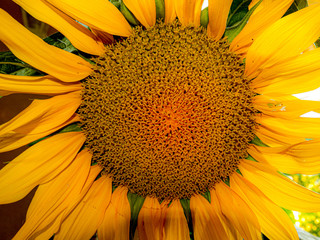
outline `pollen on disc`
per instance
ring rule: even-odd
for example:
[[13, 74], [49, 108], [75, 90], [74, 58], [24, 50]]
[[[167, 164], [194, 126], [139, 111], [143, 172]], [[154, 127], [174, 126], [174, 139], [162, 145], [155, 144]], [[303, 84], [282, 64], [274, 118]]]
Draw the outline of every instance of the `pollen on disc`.
[[201, 27], [183, 26], [176, 22], [169, 24], [158, 22], [155, 26], [147, 29], [140, 27], [135, 28], [131, 36], [107, 47], [104, 55], [93, 59], [93, 73], [83, 81], [82, 103], [78, 111], [81, 118], [82, 127], [87, 137], [86, 145], [93, 154], [93, 160], [103, 167], [103, 174], [112, 175], [114, 185], [128, 186], [129, 190], [142, 196], [151, 196], [163, 199], [189, 198], [193, 195], [206, 192], [219, 182], [224, 181], [236, 170], [240, 160], [246, 157], [249, 143], [253, 138], [256, 126], [255, 118], [256, 114], [252, 101], [254, 93], [250, 87], [250, 81], [244, 77], [244, 67], [239, 57], [230, 51], [226, 40], [216, 41], [207, 37], [206, 30]]

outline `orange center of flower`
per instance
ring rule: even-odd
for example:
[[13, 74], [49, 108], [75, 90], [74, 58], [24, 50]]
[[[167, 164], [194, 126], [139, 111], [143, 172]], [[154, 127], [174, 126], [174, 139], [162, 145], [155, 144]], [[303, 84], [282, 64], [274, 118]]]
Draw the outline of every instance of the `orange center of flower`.
[[93, 160], [103, 167], [103, 174], [111, 175], [115, 186], [127, 186], [129, 190], [142, 196], [152, 196], [161, 199], [189, 198], [194, 194], [203, 193], [214, 187], [216, 183], [226, 180], [236, 170], [240, 160], [247, 156], [247, 148], [254, 135], [256, 113], [252, 103], [253, 92], [250, 88], [248, 79], [243, 77], [244, 67], [238, 56], [229, 51], [229, 45], [225, 40], [215, 41], [208, 38], [205, 30], [201, 27], [184, 27], [176, 23], [170, 24], [159, 23], [150, 29], [136, 28], [130, 37], [106, 48], [105, 55], [95, 58], [94, 72], [83, 81], [82, 103], [79, 109], [83, 129], [87, 137], [86, 145], [93, 154]]

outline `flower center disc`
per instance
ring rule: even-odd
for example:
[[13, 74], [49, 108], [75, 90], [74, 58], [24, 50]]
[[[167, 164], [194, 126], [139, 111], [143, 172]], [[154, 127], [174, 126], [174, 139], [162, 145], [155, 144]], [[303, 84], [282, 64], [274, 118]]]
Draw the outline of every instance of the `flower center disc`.
[[136, 27], [133, 34], [125, 40], [106, 47], [105, 55], [95, 58], [92, 74], [83, 81], [82, 103], [79, 110], [83, 129], [87, 137], [86, 145], [93, 154], [93, 160], [103, 167], [103, 173], [112, 176], [114, 185], [128, 186], [129, 190], [142, 196], [152, 196], [161, 199], [189, 198], [194, 194], [203, 193], [214, 187], [217, 182], [224, 181], [236, 170], [240, 160], [246, 157], [248, 144], [254, 138], [255, 120], [255, 110], [252, 103], [253, 93], [249, 86], [250, 81], [243, 77], [244, 67], [238, 56], [229, 51], [229, 44], [224, 40], [216, 41], [207, 37], [206, 30], [201, 27], [183, 27], [176, 22], [172, 24], [157, 23], [154, 27], [146, 29]]

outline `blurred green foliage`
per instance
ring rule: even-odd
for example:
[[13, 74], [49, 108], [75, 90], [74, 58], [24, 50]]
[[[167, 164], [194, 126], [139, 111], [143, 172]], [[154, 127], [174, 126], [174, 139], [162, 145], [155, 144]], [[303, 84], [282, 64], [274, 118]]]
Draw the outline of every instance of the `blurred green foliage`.
[[[295, 215], [293, 221], [294, 221], [296, 226], [298, 226], [316, 236], [320, 236], [320, 212], [312, 213], [305, 213], [295, 212], [294, 215]], [[320, 193], [320, 174], [316, 175], [309, 175], [297, 174], [295, 175], [291, 175], [291, 176], [295, 182], [313, 191]]]

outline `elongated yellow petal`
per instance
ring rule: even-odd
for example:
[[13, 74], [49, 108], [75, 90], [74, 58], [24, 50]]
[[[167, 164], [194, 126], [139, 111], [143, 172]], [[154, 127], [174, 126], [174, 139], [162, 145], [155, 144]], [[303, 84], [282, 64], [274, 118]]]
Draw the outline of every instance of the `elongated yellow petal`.
[[297, 139], [303, 141], [303, 138], [320, 138], [320, 118], [306, 118], [300, 117], [289, 121], [286, 119], [284, 119], [264, 116], [260, 118], [257, 118], [257, 122], [263, 126], [275, 132], [275, 133], [293, 138], [293, 143], [298, 143], [294, 141]]
[[81, 25], [76, 22], [71, 18], [51, 5], [41, 0], [13, 0], [18, 4], [25, 10], [34, 17], [41, 21], [46, 23], [50, 25], [66, 36], [75, 47], [80, 50], [94, 55], [100, 55], [104, 53], [104, 47], [102, 43], [97, 41], [95, 35], [91, 33], [88, 29]]
[[88, 76], [91, 71], [90, 64], [78, 56], [47, 44], [40, 38], [30, 32], [15, 20], [7, 13], [0, 8], [0, 21], [2, 25], [0, 29], [0, 40], [4, 42], [14, 55], [38, 69], [47, 73], [63, 81], [69, 82], [78, 81]]
[[86, 195], [65, 220], [62, 223], [59, 231], [55, 235], [55, 239], [90, 239], [94, 234], [101, 223], [103, 219], [105, 210], [109, 204], [111, 197], [112, 191], [112, 187], [111, 178], [103, 176], [96, 181], [95, 181], [91, 187]]
[[118, 187], [112, 194], [111, 201], [105, 213], [104, 218], [98, 230], [98, 238], [102, 240], [129, 240], [130, 217], [131, 219], [130, 205], [128, 201], [127, 194], [127, 188], [123, 187]]
[[162, 240], [163, 238], [164, 232], [165, 210], [165, 204], [159, 204], [159, 201], [155, 198], [146, 197], [146, 198], [141, 209], [139, 213], [138, 220], [138, 227], [137, 225], [138, 235], [140, 240]]
[[72, 116], [80, 104], [80, 97], [79, 93], [70, 93], [65, 95], [57, 96], [44, 100], [34, 100], [31, 105], [24, 110], [9, 121], [0, 126], [0, 152], [10, 151], [17, 148], [46, 136], [58, 130], [58, 129], [71, 122], [80, 120], [78, 119], [80, 118]]
[[209, 21], [207, 29], [208, 31], [208, 35], [216, 40], [219, 40], [223, 35], [225, 31], [227, 19], [232, 1], [233, 0], [209, 0], [208, 3], [208, 7]]
[[28, 239], [38, 235], [41, 230], [45, 227], [44, 223], [49, 224], [53, 222], [68, 206], [80, 193], [88, 177], [90, 168], [91, 156], [88, 152], [81, 152], [78, 156], [64, 171], [51, 181], [45, 184], [39, 186], [29, 207], [29, 212], [26, 221], [14, 238], [18, 240], [23, 239]]
[[272, 95], [271, 96], [265, 95], [258, 95], [253, 98], [253, 101], [256, 109], [262, 112], [266, 115], [278, 118], [288, 119], [292, 119], [300, 117], [301, 115], [310, 111], [316, 111], [320, 110], [320, 101], [301, 100], [295, 97], [290, 95], [286, 96], [282, 96]]
[[318, 60], [320, 56], [320, 49], [315, 49], [301, 54], [296, 57], [283, 62], [273, 66], [269, 68], [263, 69], [257, 78], [253, 80], [252, 85], [256, 92], [263, 94], [268, 94], [272, 93], [277, 94], [292, 94], [304, 92], [312, 90], [318, 88], [320, 85], [319, 83], [320, 79], [320, 64]]
[[126, 6], [134, 15], [139, 21], [143, 26], [148, 27], [155, 25], [156, 21], [156, 8], [155, 1], [153, 0], [123, 0], [123, 1]]
[[165, 228], [165, 234], [164, 239], [167, 240], [188, 240], [190, 239], [188, 226], [187, 221], [184, 214], [183, 209], [179, 200], [173, 200], [170, 205], [166, 211]]
[[261, 2], [261, 3], [254, 12], [249, 19], [247, 24], [232, 42], [230, 48], [233, 52], [238, 53], [245, 53], [241, 55], [243, 56], [244, 58], [248, 49], [257, 37], [267, 28], [272, 24], [281, 18], [287, 10], [292, 4], [293, 0], [265, 0]]
[[192, 216], [194, 235], [195, 240], [208, 239], [228, 239], [228, 236], [224, 228], [218, 215], [210, 204], [205, 198], [200, 195], [197, 195], [190, 198], [190, 208]]
[[35, 94], [54, 95], [66, 93], [79, 90], [81, 89], [81, 83], [66, 83], [59, 81], [53, 77], [49, 76], [34, 77], [30, 76], [20, 76], [14, 75], [0, 74], [0, 95], [3, 96], [8, 95], [14, 93], [26, 93]]
[[315, 212], [320, 211], [320, 195], [305, 188], [295, 183], [286, 177], [279, 174], [276, 169], [266, 164], [251, 161], [247, 160], [243, 160], [239, 166], [240, 171], [245, 178], [256, 185], [266, 196], [276, 204], [287, 209], [296, 210], [302, 212]]
[[215, 185], [215, 191], [219, 200], [221, 207], [222, 212], [230, 221], [237, 229], [241, 235], [245, 239], [253, 239], [251, 240], [261, 239], [261, 233], [260, 226], [258, 220], [253, 212], [249, 206], [242, 200], [240, 196], [227, 186], [225, 183], [221, 182], [221, 183]]
[[165, 23], [171, 23], [175, 20], [176, 16], [175, 6], [174, 5], [174, 1], [170, 0], [165, 0]]
[[75, 19], [76, 19], [90, 27], [115, 35], [123, 36], [127, 37], [131, 34], [132, 30], [129, 24], [124, 17], [120, 12], [111, 2], [103, 0], [93, 0], [89, 1], [85, 0], [80, 0], [76, 1], [76, 3], [72, 0], [44, 0], [50, 3], [55, 7], [59, 9], [63, 12]]
[[211, 191], [210, 189], [211, 203], [212, 208], [214, 211], [218, 216], [224, 229], [228, 236], [227, 240], [228, 239], [233, 240], [243, 240], [243, 239], [240, 234], [237, 230], [233, 225], [230, 220], [228, 220], [222, 211], [220, 201], [215, 190], [216, 189], [212, 189]]
[[299, 238], [297, 233], [290, 219], [286, 213], [269, 199], [253, 184], [243, 177], [237, 173], [234, 173], [230, 178], [230, 185], [233, 190], [246, 202], [258, 218], [262, 231], [268, 238], [273, 239], [294, 239], [298, 240]]
[[320, 5], [315, 5], [303, 9], [287, 16], [279, 20], [273, 24], [258, 37], [249, 49], [247, 53], [245, 75], [252, 78], [258, 75], [258, 71], [276, 64], [290, 58], [298, 55], [302, 52], [314, 42], [316, 41], [320, 34], [320, 20], [319, 16], [320, 10]]
[[17, 201], [24, 197], [36, 186], [50, 180], [56, 176], [68, 166], [74, 158], [85, 140], [85, 136], [79, 132], [72, 133], [59, 134], [44, 140], [33, 146], [28, 149], [9, 163], [0, 171], [0, 204], [5, 204]]
[[[32, 239], [38, 240], [39, 239], [48, 239], [54, 235], [60, 228], [61, 223], [70, 213], [78, 203], [82, 200], [84, 196], [88, 191], [88, 190], [92, 185], [97, 176], [101, 170], [100, 166], [94, 165], [96, 166], [91, 166], [89, 174], [83, 187], [80, 193], [75, 198], [71, 200], [69, 205], [68, 206], [61, 214], [57, 214], [57, 216], [53, 221], [51, 217], [44, 220], [43, 220], [37, 228], [34, 234], [32, 234]], [[37, 205], [33, 204], [32, 203], [29, 207], [26, 218], [28, 219], [34, 212], [35, 211], [37, 211]]]
[[320, 164], [319, 160], [320, 152], [320, 144], [319, 140], [312, 140], [308, 141], [305, 141], [301, 143], [283, 147], [261, 147], [253, 145], [248, 149], [248, 153], [258, 161], [269, 164], [277, 169], [282, 172], [292, 174], [316, 174], [320, 172]]
[[179, 20], [184, 26], [189, 25], [199, 26], [200, 25], [200, 21], [201, 9], [203, 2], [203, 0], [176, 0], [175, 2], [174, 0], [175, 11], [179, 19]]
[[257, 137], [265, 144], [271, 147], [287, 146], [290, 145], [305, 141], [305, 137], [294, 137], [284, 132], [279, 132], [279, 130], [276, 130], [272, 128], [260, 125], [256, 132]]

